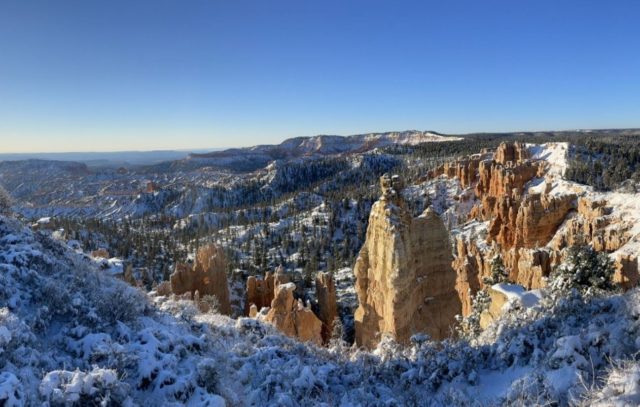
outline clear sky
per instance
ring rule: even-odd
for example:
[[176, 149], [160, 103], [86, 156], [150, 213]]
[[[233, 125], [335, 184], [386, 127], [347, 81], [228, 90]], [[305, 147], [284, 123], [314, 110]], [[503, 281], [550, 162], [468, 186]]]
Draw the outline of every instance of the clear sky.
[[0, 0], [0, 152], [145, 150], [237, 146], [280, 142], [287, 137], [413, 129], [458, 132], [623, 127], [640, 127], [640, 0], [539, 0], [440, 0], [436, 1], [368, 0], [216, 0], [198, 1]]

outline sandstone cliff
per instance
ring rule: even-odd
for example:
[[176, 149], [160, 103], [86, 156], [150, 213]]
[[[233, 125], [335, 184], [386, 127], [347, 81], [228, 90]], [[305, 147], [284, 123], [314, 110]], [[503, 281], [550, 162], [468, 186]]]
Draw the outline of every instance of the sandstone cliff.
[[403, 183], [399, 177], [381, 176], [382, 196], [372, 207], [365, 241], [354, 268], [359, 306], [355, 314], [356, 342], [359, 346], [374, 347], [379, 341], [381, 334], [387, 333], [393, 335], [400, 343], [406, 343], [414, 333], [425, 332], [435, 339], [442, 339], [448, 336], [456, 316], [461, 310], [461, 304], [455, 290], [456, 275], [451, 266], [453, 260], [448, 233], [441, 219], [430, 208], [417, 218], [412, 217], [401, 194]]
[[[624, 287], [634, 286], [640, 279], [636, 248], [628, 243], [639, 236], [640, 228], [634, 226], [640, 207], [628, 202], [634, 198], [611, 194], [597, 194], [583, 186], [564, 180], [562, 174], [566, 163], [567, 145], [562, 143], [528, 147], [520, 143], [502, 143], [493, 154], [475, 155], [446, 164], [430, 173], [431, 177], [441, 176], [458, 178], [461, 185], [473, 189], [477, 202], [470, 212], [468, 225], [455, 232], [456, 251], [453, 266], [457, 273], [456, 287], [462, 306], [462, 313], [467, 316], [471, 310], [471, 300], [477, 291], [483, 287], [483, 278], [490, 274], [490, 259], [500, 253], [509, 272], [510, 280], [528, 289], [543, 287], [554, 266], [562, 262], [566, 247], [577, 244], [590, 244], [597, 250], [615, 254], [617, 272], [614, 279]], [[632, 220], [624, 219], [631, 213]]]

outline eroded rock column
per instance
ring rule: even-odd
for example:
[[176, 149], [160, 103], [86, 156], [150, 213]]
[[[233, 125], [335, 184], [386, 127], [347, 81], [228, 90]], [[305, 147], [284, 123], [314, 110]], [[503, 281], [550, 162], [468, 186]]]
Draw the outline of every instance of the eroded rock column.
[[417, 218], [412, 217], [401, 194], [403, 183], [399, 177], [381, 176], [382, 197], [372, 206], [365, 242], [354, 267], [359, 306], [355, 314], [356, 344], [370, 348], [377, 346], [382, 334], [392, 334], [400, 343], [406, 343], [413, 334], [423, 332], [435, 339], [443, 339], [449, 336], [457, 314], [461, 313], [461, 304], [455, 288], [456, 275], [451, 265], [453, 259], [448, 233], [443, 222], [430, 208]]

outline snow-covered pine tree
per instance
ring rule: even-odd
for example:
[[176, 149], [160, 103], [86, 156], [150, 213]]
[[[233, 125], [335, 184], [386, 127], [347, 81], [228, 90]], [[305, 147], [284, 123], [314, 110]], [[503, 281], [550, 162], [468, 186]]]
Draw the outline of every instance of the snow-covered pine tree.
[[586, 245], [577, 245], [569, 248], [566, 262], [555, 269], [551, 285], [552, 289], [563, 290], [575, 288], [583, 292], [593, 289], [606, 290], [610, 290], [614, 288], [612, 280], [614, 269], [613, 262], [607, 254], [602, 252], [597, 252], [593, 247]]
[[483, 280], [484, 284], [488, 286], [505, 282], [508, 282], [509, 272], [505, 267], [502, 258], [500, 254], [498, 254], [491, 260], [491, 275], [488, 277], [484, 277]]

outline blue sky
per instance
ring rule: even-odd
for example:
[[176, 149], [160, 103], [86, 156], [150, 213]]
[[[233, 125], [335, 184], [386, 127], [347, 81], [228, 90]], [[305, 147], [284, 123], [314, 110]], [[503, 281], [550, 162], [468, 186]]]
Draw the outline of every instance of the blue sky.
[[640, 127], [640, 2], [631, 0], [478, 1], [274, 0], [182, 1], [0, 0], [0, 152], [145, 150], [238, 146], [280, 142], [287, 137], [412, 129], [459, 132], [587, 128]]

